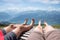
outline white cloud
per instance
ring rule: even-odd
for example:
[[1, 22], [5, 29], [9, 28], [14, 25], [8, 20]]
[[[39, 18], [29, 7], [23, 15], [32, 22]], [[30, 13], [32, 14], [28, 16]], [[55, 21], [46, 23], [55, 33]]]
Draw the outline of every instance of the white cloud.
[[37, 10], [48, 10], [46, 11], [58, 10], [59, 12], [60, 9], [58, 8], [52, 8], [52, 6], [50, 6], [46, 8], [34, 7], [29, 6], [27, 7], [19, 7], [15, 6], [17, 7], [12, 7], [0, 8], [0, 11], [7, 11], [18, 12], [27, 11], [34, 10], [32, 11]]
[[21, 10], [27, 11], [25, 10], [39, 10], [41, 8], [36, 7], [32, 7], [28, 6], [30, 7], [26, 7]]
[[4, 8], [0, 10], [1, 11], [5, 11], [9, 10], [14, 11], [20, 11], [18, 12], [24, 11], [35, 10], [39, 10], [41, 8], [33, 7], [6, 7], [8, 8]]
[[[36, 2], [40, 2], [40, 3], [46, 3], [46, 4], [59, 4], [60, 3], [60, 0], [26, 0], [26, 1], [31, 3], [31, 2], [35, 2], [36, 3], [36, 5], [34, 4], [33, 6], [31, 6], [28, 3], [26, 3], [26, 6], [25, 3], [23, 3], [23, 0], [3, 0], [4, 2], [9, 2], [3, 5], [2, 6], [0, 5], [0, 11], [7, 11], [7, 10], [10, 10], [16, 12], [17, 11], [17, 12], [21, 12], [21, 11], [29, 11], [29, 10], [60, 10], [59, 8], [54, 8], [54, 7], [52, 7], [51, 5], [49, 5], [49, 7], [47, 6], [46, 8], [42, 6], [38, 6], [36, 7], [37, 4]], [[19, 3], [19, 4], [16, 4]], [[25, 2], [25, 1], [24, 1]], [[22, 2], [22, 3], [21, 2]], [[34, 5], [35, 5], [35, 6]]]
[[43, 3], [54, 4], [59, 4], [60, 2], [60, 0], [29, 0], [29, 2], [38, 2]]
[[[27, 0], [25, 1], [32, 2], [38, 2], [43, 3], [54, 4], [59, 4], [60, 2], [60, 0]], [[23, 0], [2, 0], [2, 1], [10, 3], [17, 3], [26, 2]]]
[[46, 8], [48, 11], [59, 10], [55, 8], [54, 8], [51, 6], [50, 6]]

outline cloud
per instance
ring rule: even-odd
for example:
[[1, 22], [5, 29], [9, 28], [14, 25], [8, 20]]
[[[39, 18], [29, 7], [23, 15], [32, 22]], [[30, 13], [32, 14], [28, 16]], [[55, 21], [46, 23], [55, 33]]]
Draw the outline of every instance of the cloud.
[[59, 4], [60, 2], [60, 0], [29, 0], [29, 2], [38, 2], [43, 3], [54, 4]]
[[43, 8], [39, 7], [34, 7], [30, 6], [26, 7], [19, 7], [15, 6], [17, 7], [12, 7], [0, 8], [0, 11], [6, 11], [4, 12], [8, 11], [17, 12], [29, 11], [33, 10], [31, 11], [40, 10], [50, 11], [55, 10], [59, 11], [60, 9], [60, 8], [53, 8], [52, 6], [46, 7], [48, 8], [45, 8], [41, 7]]
[[29, 2], [35, 2], [36, 3], [37, 2], [44, 3], [48, 4], [46, 3], [51, 4], [60, 4], [60, 0], [3, 0], [0, 2], [11, 3], [18, 3], [18, 4], [22, 3], [26, 2], [24, 3]]
[[24, 11], [35, 10], [40, 10], [40, 8], [34, 7], [19, 7], [15, 6], [17, 7], [12, 7], [0, 8], [0, 11], [5, 11], [9, 10], [14, 11], [20, 11], [18, 12]]
[[58, 11], [60, 10], [59, 8], [55, 8], [55, 7], [50, 6], [46, 8], [46, 10], [51, 11], [55, 10]]
[[[8, 11], [9, 10], [9, 11], [14, 11], [14, 12], [29, 11], [29, 10], [60, 10], [60, 7], [56, 8], [57, 5], [54, 6], [54, 4], [59, 4], [60, 5], [60, 0], [25, 0], [25, 1], [24, 0], [0, 0], [0, 2], [1, 4], [0, 4], [0, 11]], [[53, 4], [53, 6], [49, 4]], [[44, 5], [40, 4], [43, 3]], [[48, 4], [48, 5], [45, 5], [45, 4]], [[54, 6], [54, 7], [53, 6]]]

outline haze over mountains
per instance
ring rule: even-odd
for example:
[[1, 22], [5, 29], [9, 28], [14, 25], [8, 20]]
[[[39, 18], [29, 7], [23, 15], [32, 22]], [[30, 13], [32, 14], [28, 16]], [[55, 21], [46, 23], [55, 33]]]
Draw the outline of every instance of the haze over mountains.
[[4, 12], [0, 12], [0, 21], [6, 21], [16, 23], [23, 23], [25, 18], [28, 18], [29, 20], [28, 24], [29, 22], [30, 24], [30, 20], [33, 18], [37, 21], [35, 23], [37, 24], [38, 23], [38, 19], [41, 19], [43, 22], [45, 20], [46, 21], [50, 24], [60, 24], [60, 17], [59, 19], [60, 15], [60, 12], [58, 11], [45, 11], [37, 10], [35, 11], [29, 11], [19, 12], [14, 15], [10, 15], [13, 13], [9, 12], [11, 13]]
[[9, 19], [11, 17], [8, 13], [4, 12], [0, 12], [0, 21], [5, 21]]

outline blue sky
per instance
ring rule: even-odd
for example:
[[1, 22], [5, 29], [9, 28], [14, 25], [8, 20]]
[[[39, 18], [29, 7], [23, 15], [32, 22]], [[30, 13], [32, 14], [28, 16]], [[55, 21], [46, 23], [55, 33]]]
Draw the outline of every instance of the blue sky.
[[60, 0], [0, 0], [0, 11], [18, 11], [18, 12], [22, 11], [35, 10], [48, 10], [49, 11], [54, 10], [58, 10], [59, 12], [60, 8]]

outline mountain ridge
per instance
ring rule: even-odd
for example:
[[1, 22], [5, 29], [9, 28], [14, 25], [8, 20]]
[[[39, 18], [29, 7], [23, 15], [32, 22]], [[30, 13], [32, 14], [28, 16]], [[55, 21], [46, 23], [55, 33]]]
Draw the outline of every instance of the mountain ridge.
[[[22, 23], [26, 17], [27, 19], [28, 17], [29, 21], [30, 21], [32, 18], [35, 18], [37, 24], [39, 18], [40, 19], [43, 21], [46, 20], [47, 22], [51, 24], [52, 22], [52, 24], [56, 24], [56, 23], [60, 24], [60, 20], [59, 22], [60, 18], [59, 19], [60, 15], [60, 12], [56, 11], [50, 11], [52, 12], [48, 11], [50, 12], [46, 11], [24, 11], [26, 12], [17, 13], [19, 14], [15, 15], [17, 17], [15, 17], [9, 21], [19, 23], [21, 22]], [[29, 23], [31, 22], [29, 22], [27, 22]], [[55, 23], [55, 21], [56, 21], [56, 22]]]

